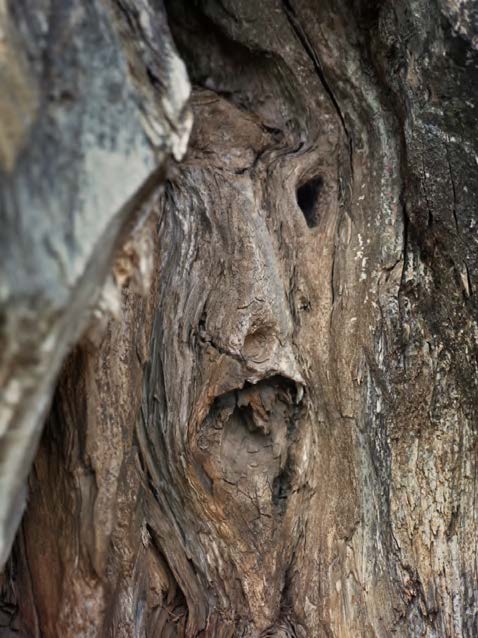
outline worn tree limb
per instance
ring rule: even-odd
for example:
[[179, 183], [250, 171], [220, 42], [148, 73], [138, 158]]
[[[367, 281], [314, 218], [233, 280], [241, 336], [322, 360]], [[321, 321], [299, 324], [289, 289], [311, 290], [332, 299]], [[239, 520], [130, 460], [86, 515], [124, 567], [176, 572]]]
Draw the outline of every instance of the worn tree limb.
[[0, 139], [1, 284], [0, 288], [1, 344], [0, 381], [2, 387], [0, 425], [0, 565], [4, 563], [25, 504], [24, 487], [50, 401], [53, 386], [64, 357], [87, 326], [111, 268], [113, 251], [133, 219], [139, 203], [157, 186], [161, 167], [170, 153], [178, 159], [184, 154], [190, 122], [186, 109], [189, 87], [181, 61], [175, 54], [164, 19], [148, 0], [131, 3], [97, 1], [83, 5], [73, 2], [1, 2], [0, 11], [2, 38], [1, 60]]

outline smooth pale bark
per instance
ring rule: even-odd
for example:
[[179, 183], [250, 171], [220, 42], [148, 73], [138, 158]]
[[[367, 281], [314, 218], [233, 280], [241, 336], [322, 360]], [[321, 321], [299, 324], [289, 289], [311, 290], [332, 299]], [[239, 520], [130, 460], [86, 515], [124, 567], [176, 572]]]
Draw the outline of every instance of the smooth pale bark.
[[65, 363], [29, 484], [29, 504], [4, 579], [3, 596], [18, 628], [28, 636], [195, 636], [472, 637], [478, 635], [476, 542], [477, 308], [477, 68], [476, 8], [467, 0], [333, 1], [170, 0], [166, 5], [170, 29], [192, 79], [194, 125], [186, 158], [169, 170], [165, 186], [144, 201], [142, 221], [117, 252], [112, 269], [122, 290], [122, 316], [110, 322], [102, 338], [87, 334]]

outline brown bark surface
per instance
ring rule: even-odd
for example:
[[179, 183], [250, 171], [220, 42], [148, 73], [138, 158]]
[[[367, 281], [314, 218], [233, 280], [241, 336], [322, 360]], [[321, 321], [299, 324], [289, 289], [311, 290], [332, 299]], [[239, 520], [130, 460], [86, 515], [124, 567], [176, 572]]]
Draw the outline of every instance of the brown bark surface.
[[166, 1], [169, 26], [192, 81], [194, 125], [185, 159], [169, 167], [165, 184], [144, 202], [142, 221], [117, 253], [111, 268], [122, 297], [120, 317], [110, 320], [103, 335], [89, 331], [65, 362], [29, 482], [29, 503], [3, 581], [4, 625], [34, 638], [208, 636], [473, 638], [478, 635], [476, 468], [478, 396], [477, 242], [478, 152], [477, 144], [478, 38], [476, 5], [471, 1], [263, 0]]

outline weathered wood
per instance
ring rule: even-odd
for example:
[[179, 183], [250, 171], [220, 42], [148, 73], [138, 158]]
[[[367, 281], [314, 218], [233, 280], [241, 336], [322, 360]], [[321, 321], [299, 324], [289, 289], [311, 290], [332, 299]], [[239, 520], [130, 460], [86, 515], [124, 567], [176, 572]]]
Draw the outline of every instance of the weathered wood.
[[179, 159], [185, 150], [191, 119], [185, 110], [190, 89], [182, 62], [175, 54], [164, 17], [150, 1], [122, 2], [96, 0], [85, 4], [61, 0], [38, 2], [1, 0], [0, 5], [0, 219], [0, 349], [0, 567], [5, 563], [17, 525], [24, 509], [25, 492], [24, 485], [36, 449], [58, 371], [65, 356], [87, 326], [95, 304], [108, 305], [108, 292], [98, 301], [111, 267], [113, 249], [127, 234], [141, 201], [157, 187], [160, 168], [170, 153]]
[[6, 576], [4, 599], [17, 609], [16, 626], [31, 636], [335, 636], [475, 637], [478, 633], [476, 540], [477, 282], [477, 50], [476, 6], [467, 0], [325, 1], [170, 0], [166, 5], [170, 27], [193, 83], [194, 125], [186, 157], [169, 172], [166, 184], [146, 206], [153, 210], [117, 256], [113, 272], [122, 287], [122, 315], [108, 324], [105, 337], [88, 336], [75, 350], [64, 367], [30, 482], [30, 501]]

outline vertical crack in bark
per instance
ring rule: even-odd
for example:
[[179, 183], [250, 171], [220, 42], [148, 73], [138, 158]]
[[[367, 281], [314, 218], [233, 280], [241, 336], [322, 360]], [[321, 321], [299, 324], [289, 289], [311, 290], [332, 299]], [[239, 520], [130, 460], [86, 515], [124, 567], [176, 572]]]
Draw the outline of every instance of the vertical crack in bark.
[[452, 206], [452, 211], [455, 227], [458, 234], [460, 233], [460, 230], [458, 222], [457, 213], [456, 206], [457, 208], [457, 196], [454, 175], [449, 152], [448, 143], [444, 145], [445, 147], [446, 156], [452, 190], [453, 201]]
[[341, 123], [347, 141], [349, 153], [349, 161], [351, 174], [353, 177], [353, 139], [346, 124], [345, 119], [339, 104], [325, 76], [321, 62], [316, 51], [297, 17], [290, 0], [282, 0], [284, 11], [293, 31], [297, 37], [311, 61], [318, 77], [324, 89], [329, 97]]

